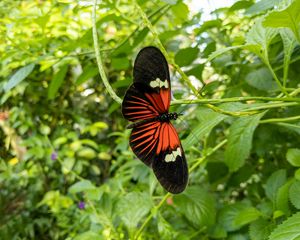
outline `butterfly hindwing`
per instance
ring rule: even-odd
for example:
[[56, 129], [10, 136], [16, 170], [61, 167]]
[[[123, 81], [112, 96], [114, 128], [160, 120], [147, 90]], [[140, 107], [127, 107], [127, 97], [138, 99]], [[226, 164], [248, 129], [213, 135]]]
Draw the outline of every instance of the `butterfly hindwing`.
[[157, 178], [163, 187], [169, 192], [174, 193], [178, 193], [182, 192], [185, 188], [187, 184], [188, 180], [188, 170], [185, 155], [178, 136], [176, 130], [170, 122], [168, 123], [163, 123], [160, 129], [160, 135], [157, 146], [155, 158], [152, 163], [152, 167], [155, 174]]

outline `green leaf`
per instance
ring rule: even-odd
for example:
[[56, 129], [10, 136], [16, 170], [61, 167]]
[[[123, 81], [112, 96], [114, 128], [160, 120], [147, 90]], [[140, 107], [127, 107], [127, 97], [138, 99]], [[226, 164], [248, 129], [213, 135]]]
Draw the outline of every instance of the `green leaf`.
[[300, 20], [300, 13], [299, 15], [300, 9], [300, 2], [299, 0], [295, 0], [286, 9], [279, 11], [273, 11], [267, 15], [263, 23], [264, 26], [276, 28], [281, 28], [283, 27], [291, 29], [295, 36], [299, 44], [300, 42], [300, 26], [299, 28]]
[[276, 82], [274, 81], [272, 76], [270, 72], [267, 68], [260, 68], [252, 71], [246, 75], [245, 79], [248, 84], [260, 90], [267, 91], [272, 91], [277, 89], [278, 88]]
[[268, 240], [299, 240], [300, 234], [300, 227], [299, 229], [300, 223], [300, 212], [297, 213], [290, 217], [275, 229], [270, 235]]
[[188, 76], [192, 75], [196, 77], [197, 79], [202, 80], [202, 74], [204, 67], [204, 65], [202, 64], [197, 64], [197, 65], [190, 69], [191, 70], [186, 71], [186, 73]]
[[115, 70], [122, 70], [126, 69], [130, 66], [130, 62], [129, 62], [128, 58], [124, 57], [125, 58], [112, 58], [111, 62], [112, 66]]
[[181, 1], [176, 4], [172, 6], [171, 10], [176, 18], [175, 19], [175, 23], [180, 24], [188, 20], [189, 9], [187, 5]]
[[253, 5], [253, 2], [246, 0], [240, 0], [242, 1], [238, 1], [233, 4], [229, 9], [229, 11], [235, 11], [248, 8]]
[[280, 169], [273, 173], [268, 179], [266, 183], [265, 188], [266, 195], [271, 201], [275, 203], [276, 199], [277, 192], [280, 187], [283, 186], [286, 181], [286, 170], [284, 169]]
[[150, 209], [154, 206], [153, 205], [151, 198], [148, 194], [145, 193], [131, 192], [122, 197], [118, 202], [117, 206], [117, 210], [121, 219], [130, 231], [131, 231], [137, 228], [137, 225], [144, 216], [149, 213]]
[[77, 154], [78, 156], [84, 158], [88, 159], [92, 159], [96, 157], [97, 154], [96, 153], [92, 148], [86, 147], [81, 149], [77, 152]]
[[300, 149], [296, 148], [291, 148], [289, 149], [288, 150], [286, 156], [287, 159], [290, 164], [295, 167], [300, 167]]
[[88, 66], [84, 68], [83, 71], [76, 80], [76, 85], [78, 85], [82, 84], [88, 80], [92, 78], [98, 74], [98, 68], [93, 66]]
[[218, 222], [223, 225], [225, 229], [229, 232], [237, 230], [241, 228], [244, 224], [239, 223], [236, 219], [238, 218], [236, 217], [243, 215], [243, 212], [246, 212], [250, 210], [247, 210], [253, 207], [250, 207], [248, 203], [243, 202], [239, 202], [234, 204], [225, 206], [219, 213], [219, 217]]
[[48, 99], [52, 99], [56, 97], [55, 96], [58, 90], [61, 86], [64, 80], [68, 69], [68, 65], [63, 65], [60, 70], [54, 75], [49, 86], [48, 91]]
[[215, 19], [217, 20], [211, 20], [205, 21], [202, 25], [201, 23], [201, 27], [195, 30], [195, 34], [198, 35], [208, 30], [208, 29], [215, 28], [220, 28], [222, 25], [222, 21], [219, 19]]
[[83, 233], [82, 233], [73, 238], [73, 240], [91, 240], [89, 239], [98, 240], [104, 240], [105, 238], [98, 233], [90, 231], [88, 231]]
[[274, 7], [281, 0], [262, 0], [257, 2], [249, 8], [247, 10], [245, 13], [246, 14], [251, 14], [249, 15], [256, 14], [257, 14]]
[[89, 180], [83, 180], [74, 184], [69, 188], [69, 192], [73, 194], [80, 192], [84, 192], [88, 190], [92, 190], [96, 188]]
[[261, 216], [261, 212], [256, 209], [257, 208], [252, 207], [248, 207], [239, 212], [238, 213], [235, 217], [234, 220], [234, 224], [237, 225], [244, 225], [249, 224], [249, 223], [254, 221]]
[[297, 180], [293, 182], [290, 187], [289, 192], [289, 198], [291, 202], [294, 206], [295, 208], [300, 209], [300, 203], [299, 199], [300, 195], [300, 181]]
[[272, 40], [276, 35], [278, 32], [277, 30], [270, 28], [264, 28], [262, 24], [263, 18], [258, 18], [255, 23], [248, 32], [246, 36], [246, 45], [243, 47], [246, 49], [253, 52], [264, 60], [264, 62], [268, 62], [268, 47], [270, 44]]
[[206, 190], [198, 186], [193, 186], [186, 189], [182, 194], [174, 196], [174, 203], [178, 206], [179, 212], [180, 210], [190, 222], [196, 227], [210, 226], [215, 223], [216, 214], [215, 201], [212, 195]]
[[238, 46], [233, 46], [219, 49], [210, 54], [207, 60], [209, 62], [211, 61], [220, 55], [221, 55], [225, 53], [234, 49], [242, 48], [244, 46], [242, 45], [236, 45]]
[[252, 146], [252, 142], [253, 134], [255, 130], [259, 123], [260, 118], [265, 114], [263, 113], [258, 114], [246, 117], [242, 117], [238, 119], [233, 123], [229, 129], [229, 133], [227, 146], [225, 152], [225, 162], [231, 171], [237, 171], [240, 167], [244, 165], [245, 161], [248, 157]]
[[169, 4], [172, 5], [176, 4], [178, 0], [161, 0], [161, 1]]
[[290, 214], [289, 201], [288, 202], [289, 190], [292, 183], [292, 180], [290, 180], [283, 185], [284, 186], [279, 187], [278, 191], [277, 191], [275, 204], [276, 210], [280, 210], [282, 212], [287, 216]]
[[274, 227], [274, 224], [273, 224], [266, 220], [262, 218], [259, 218], [259, 219], [251, 223], [249, 227], [249, 235], [251, 240], [265, 240], [270, 234]]
[[212, 129], [223, 120], [228, 116], [213, 111], [213, 110], [206, 108], [199, 107], [198, 114], [197, 114], [199, 121], [199, 125], [194, 128], [187, 138], [182, 141], [182, 144], [186, 149], [195, 144], [199, 142], [199, 139], [202, 139], [205, 135], [209, 134]]
[[7, 92], [13, 88], [26, 78], [33, 70], [35, 65], [36, 64], [32, 63], [28, 65], [23, 67], [16, 72], [8, 81], [4, 86], [4, 91]]
[[42, 200], [38, 205], [39, 206], [44, 205], [44, 204], [49, 206], [50, 210], [54, 213], [56, 213], [60, 212], [62, 208], [69, 208], [73, 203], [72, 199], [68, 197], [63, 195], [58, 191], [48, 191], [44, 196]]
[[189, 65], [197, 58], [199, 51], [199, 49], [197, 48], [188, 47], [188, 48], [181, 49], [176, 53], [175, 57], [175, 61], [180, 67], [184, 66], [188, 66]]
[[173, 239], [174, 237], [174, 230], [170, 224], [164, 219], [160, 213], [158, 215], [158, 223], [157, 225], [159, 234], [162, 240], [163, 239]]

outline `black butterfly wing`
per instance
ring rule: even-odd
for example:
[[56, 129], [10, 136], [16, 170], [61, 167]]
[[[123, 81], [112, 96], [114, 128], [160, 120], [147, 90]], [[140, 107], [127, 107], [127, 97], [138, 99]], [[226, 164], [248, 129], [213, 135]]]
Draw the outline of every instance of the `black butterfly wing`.
[[133, 71], [134, 79], [134, 83], [138, 84], [147, 85], [151, 89], [157, 92], [162, 88], [168, 90], [169, 94], [171, 91], [170, 78], [168, 64], [164, 56], [158, 48], [151, 46], [142, 49], [138, 54], [135, 61], [134, 66], [134, 73]]
[[188, 179], [188, 173], [186, 161], [177, 133], [173, 126], [170, 122], [162, 122], [155, 118], [164, 113], [167, 113], [170, 105], [171, 91], [169, 72], [166, 60], [160, 50], [154, 47], [146, 47], [140, 51], [135, 61], [134, 68], [134, 81], [127, 91], [122, 104], [122, 112], [125, 118], [136, 123], [133, 128], [130, 138], [130, 145], [136, 156], [144, 162], [148, 166], [152, 167], [157, 178], [163, 187], [168, 191], [174, 193], [180, 193], [185, 189]]

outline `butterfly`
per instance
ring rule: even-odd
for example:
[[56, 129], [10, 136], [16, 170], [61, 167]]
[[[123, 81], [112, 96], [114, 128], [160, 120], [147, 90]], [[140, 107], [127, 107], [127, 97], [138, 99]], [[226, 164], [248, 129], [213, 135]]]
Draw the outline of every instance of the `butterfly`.
[[179, 118], [177, 113], [169, 113], [171, 97], [171, 88], [168, 64], [162, 52], [156, 47], [150, 46], [142, 49], [138, 54], [135, 60], [133, 71], [133, 83], [128, 89], [124, 97], [122, 104], [122, 113], [124, 118], [132, 122], [127, 128], [132, 128], [129, 143], [132, 150], [139, 159], [148, 166], [152, 168], [156, 177], [164, 189], [171, 193], [177, 194], [183, 191], [186, 187], [188, 180], [188, 169], [184, 151], [182, 147], [176, 130], [170, 121]]

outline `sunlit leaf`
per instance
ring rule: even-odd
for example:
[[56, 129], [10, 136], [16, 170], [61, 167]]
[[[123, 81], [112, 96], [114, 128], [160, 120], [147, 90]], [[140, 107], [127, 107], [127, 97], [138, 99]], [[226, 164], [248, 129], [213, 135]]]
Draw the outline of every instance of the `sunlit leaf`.
[[263, 22], [263, 25], [269, 27], [277, 28], [281, 28], [283, 27], [291, 29], [299, 43], [300, 45], [300, 14], [299, 16], [300, 8], [300, 2], [299, 0], [295, 0], [286, 9], [279, 11], [273, 11], [268, 14]]

